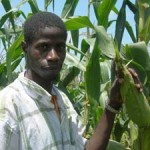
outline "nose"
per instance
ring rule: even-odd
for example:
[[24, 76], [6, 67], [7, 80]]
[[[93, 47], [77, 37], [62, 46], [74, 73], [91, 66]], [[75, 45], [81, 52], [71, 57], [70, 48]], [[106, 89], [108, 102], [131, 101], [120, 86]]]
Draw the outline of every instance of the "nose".
[[46, 57], [47, 60], [50, 61], [58, 61], [59, 59], [59, 57], [55, 49], [53, 47], [48, 53]]

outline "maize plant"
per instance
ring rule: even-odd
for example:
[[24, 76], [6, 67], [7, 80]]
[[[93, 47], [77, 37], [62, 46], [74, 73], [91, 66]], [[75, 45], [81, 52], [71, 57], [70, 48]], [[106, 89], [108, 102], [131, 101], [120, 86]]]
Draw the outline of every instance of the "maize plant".
[[140, 146], [141, 150], [149, 150], [150, 146], [150, 134], [149, 130], [150, 132], [150, 127], [145, 127], [147, 128], [143, 128], [139, 129], [139, 135], [140, 135], [139, 139], [142, 144], [140, 145], [141, 147]]
[[123, 78], [123, 82], [120, 89], [120, 93], [122, 98], [123, 104], [123, 105], [125, 108], [129, 118], [131, 120], [136, 124], [135, 127], [137, 127], [138, 131], [138, 135], [136, 140], [133, 143], [132, 150], [137, 150], [137, 148], [140, 150], [149, 150], [150, 146], [150, 132], [149, 134], [150, 128], [150, 108], [149, 103], [146, 97], [143, 92], [140, 92], [137, 87], [133, 77], [127, 67], [127, 65], [123, 64], [123, 60], [120, 56], [119, 52], [117, 47], [116, 49], [115, 67], [116, 75], [119, 77]]
[[124, 65], [123, 62], [122, 58], [121, 58], [117, 48], [116, 46], [116, 52], [115, 65], [115, 69], [117, 76], [118, 76], [124, 79], [123, 83], [121, 86], [120, 91], [122, 99], [128, 114], [129, 118], [140, 127], [150, 126], [150, 107], [147, 99], [143, 92], [140, 92], [136, 86], [134, 79], [131, 74], [127, 68], [127, 65]]
[[126, 66], [123, 66], [122, 70], [123, 74], [124, 81], [121, 87], [121, 90], [120, 90], [122, 98], [128, 113], [130, 119], [140, 127], [142, 127], [149, 126], [150, 122], [150, 107], [148, 102], [143, 92], [138, 91], [138, 90], [135, 84], [131, 74], [128, 70]]

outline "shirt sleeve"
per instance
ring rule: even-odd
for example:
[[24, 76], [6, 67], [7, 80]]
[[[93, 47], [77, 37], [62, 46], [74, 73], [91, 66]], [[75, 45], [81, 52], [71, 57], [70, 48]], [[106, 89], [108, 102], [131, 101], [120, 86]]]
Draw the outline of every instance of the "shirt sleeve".
[[1, 120], [0, 121], [0, 150], [19, 150], [19, 138], [18, 136], [9, 125], [5, 122]]
[[10, 91], [6, 90], [4, 90], [0, 92], [0, 150], [19, 150], [19, 137], [17, 123], [15, 117], [15, 112], [12, 99], [10, 95]]

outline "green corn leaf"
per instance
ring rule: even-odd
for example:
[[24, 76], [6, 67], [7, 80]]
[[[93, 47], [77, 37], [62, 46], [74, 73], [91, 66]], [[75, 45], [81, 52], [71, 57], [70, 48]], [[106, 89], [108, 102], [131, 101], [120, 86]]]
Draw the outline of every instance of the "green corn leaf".
[[71, 43], [66, 43], [67, 47], [70, 49], [74, 50], [76, 54], [77, 53], [80, 54], [82, 56], [87, 56], [85, 54], [76, 47], [75, 46], [70, 44]]
[[126, 21], [126, 14], [125, 9], [126, 5], [125, 0], [118, 15], [116, 24], [115, 39], [117, 41], [119, 50], [120, 50], [122, 40], [125, 27]]
[[116, 141], [110, 140], [109, 142], [106, 150], [127, 150], [125, 146], [120, 143]]
[[1, 17], [0, 22], [0, 28], [1, 28], [9, 17], [8, 13], [7, 15], [6, 13], [5, 15]]
[[80, 69], [78, 70], [85, 71], [86, 67], [85, 69], [85, 64], [82, 62], [80, 62], [78, 57], [74, 55], [67, 53], [66, 52], [66, 57], [64, 62], [68, 67], [72, 67], [75, 66], [75, 67]]
[[61, 84], [65, 87], [79, 74], [80, 70], [77, 68], [73, 66], [73, 68], [72, 66], [69, 72], [65, 78], [63, 80]]
[[137, 40], [135, 36], [132, 28], [130, 24], [128, 24], [130, 23], [126, 21], [126, 25], [125, 25], [128, 32], [133, 42], [133, 43], [137, 42]]
[[146, 21], [145, 25], [140, 34], [141, 37], [142, 35], [144, 42], [145, 40], [146, 44], [148, 44], [150, 40], [150, 31], [149, 33], [150, 29], [150, 16], [149, 16]]
[[12, 73], [11, 63], [19, 57], [20, 57], [22, 52], [21, 43], [23, 39], [23, 34], [21, 34], [18, 38], [11, 46], [11, 48], [10, 46], [7, 52], [6, 58], [7, 70], [7, 74], [9, 82], [11, 82], [13, 80]]
[[100, 51], [98, 47], [98, 45], [95, 41], [95, 45], [93, 50], [92, 53], [91, 57], [86, 68], [85, 76], [87, 97], [89, 101], [91, 106], [94, 107], [95, 107], [96, 103], [98, 103], [100, 95], [100, 62], [99, 64]]
[[[87, 39], [82, 39], [81, 44], [81, 50], [85, 55], [86, 53], [89, 49], [90, 48], [90, 44], [87, 44], [89, 43], [85, 40]], [[81, 55], [80, 59], [81, 61], [84, 55]]]
[[112, 9], [114, 6], [117, 0], [102, 0], [102, 1], [99, 6], [98, 9], [98, 16], [97, 21], [98, 19], [98, 25], [101, 25], [105, 27], [105, 30], [107, 28], [108, 24], [108, 18]]
[[144, 70], [150, 71], [150, 58], [149, 53], [147, 49], [147, 47], [145, 43], [146, 42], [137, 42], [139, 43], [127, 44], [125, 47], [125, 51], [126, 57], [130, 60], [132, 60], [136, 62], [142, 66], [144, 68], [146, 69]]
[[8, 81], [5, 75], [6, 69], [6, 64], [4, 63], [2, 64], [0, 64], [0, 91], [1, 89], [1, 88], [6, 86]]
[[110, 74], [110, 70], [111, 68], [110, 61], [106, 60], [102, 61], [104, 62], [100, 62], [101, 74], [101, 84], [106, 83], [108, 80], [109, 82], [110, 76], [109, 77]]
[[[14, 21], [14, 15], [13, 15], [13, 12], [11, 10], [12, 10], [11, 5], [9, 0], [3, 0], [1, 2], [6, 12], [9, 12], [9, 13], [7, 14], [9, 19], [9, 18], [15, 33], [15, 21]], [[10, 12], [9, 11], [10, 11]], [[4, 19], [4, 18], [3, 19]], [[6, 19], [6, 18], [5, 19]], [[3, 21], [4, 21], [4, 20]]]
[[[48, 7], [52, 1], [53, 3], [53, 7], [54, 5], [54, 0], [45, 0], [44, 5], [45, 10], [47, 11]], [[53, 9], [54, 11], [54, 6]]]
[[126, 3], [129, 8], [134, 14], [137, 13], [138, 10], [136, 5], [133, 4], [130, 0], [126, 0]]
[[72, 30], [71, 33], [72, 41], [74, 46], [78, 47], [79, 39], [79, 30]]
[[77, 30], [85, 27], [94, 28], [93, 25], [87, 16], [81, 16], [77, 17], [71, 17], [68, 19], [64, 19], [64, 22], [66, 26], [67, 30]]
[[61, 17], [63, 18], [67, 18], [74, 15], [74, 12], [77, 5], [79, 1], [80, 0], [73, 0], [69, 1], [71, 0], [66, 0], [65, 5], [64, 3], [64, 7], [62, 11]]
[[150, 1], [150, 0], [137, 0], [137, 3], [148, 3], [149, 5]]
[[104, 55], [110, 58], [114, 58], [115, 56], [115, 51], [113, 43], [113, 41], [106, 32], [106, 31], [103, 26], [95, 26], [96, 35], [97, 39], [98, 45], [103, 55]]
[[33, 13], [37, 13], [39, 10], [36, 0], [28, 0], [28, 2], [31, 8], [32, 12]]

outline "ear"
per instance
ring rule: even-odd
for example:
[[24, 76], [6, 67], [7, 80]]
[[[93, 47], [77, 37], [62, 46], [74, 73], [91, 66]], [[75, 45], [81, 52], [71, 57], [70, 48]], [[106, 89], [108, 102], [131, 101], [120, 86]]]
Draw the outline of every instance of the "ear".
[[24, 52], [27, 53], [28, 43], [27, 45], [26, 41], [22, 41], [21, 45]]

